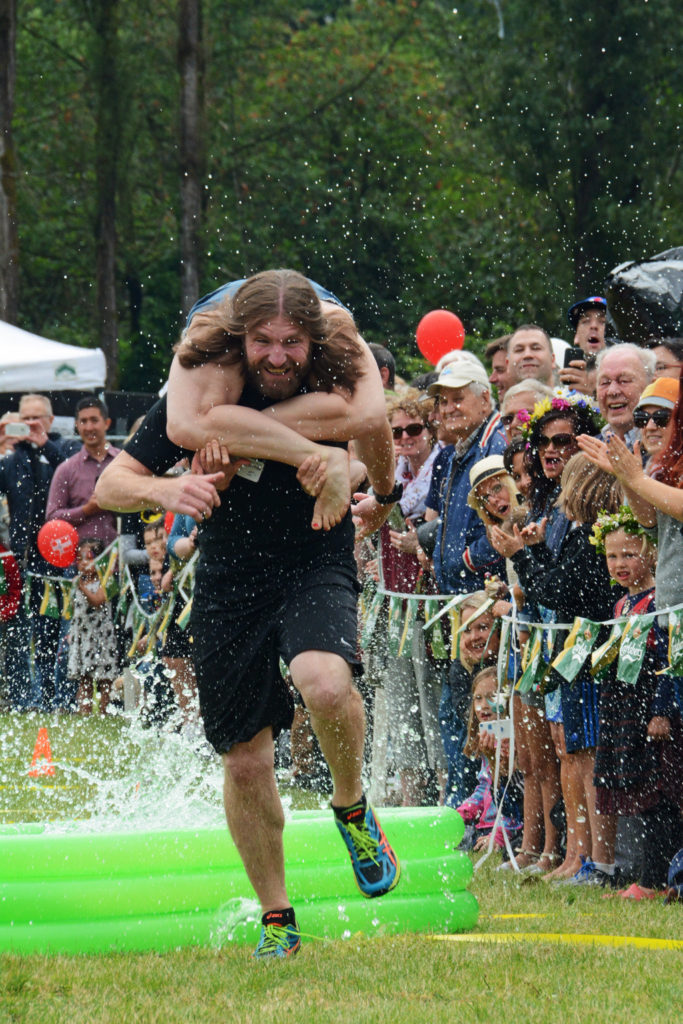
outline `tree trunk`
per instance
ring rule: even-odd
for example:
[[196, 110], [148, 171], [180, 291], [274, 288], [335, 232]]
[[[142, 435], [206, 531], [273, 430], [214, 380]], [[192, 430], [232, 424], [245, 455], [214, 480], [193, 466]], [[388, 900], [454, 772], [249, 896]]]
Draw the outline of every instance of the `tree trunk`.
[[0, 0], [0, 319], [14, 323], [18, 313], [18, 237], [16, 203], [16, 158], [12, 136], [12, 123], [14, 103], [16, 22], [16, 0]]
[[121, 119], [118, 83], [118, 0], [100, 0], [95, 6], [92, 24], [95, 34], [93, 51], [94, 57], [92, 72], [97, 104], [96, 149], [96, 212], [95, 221], [97, 308], [99, 343], [105, 354], [107, 365], [107, 388], [116, 388], [118, 376], [118, 317], [116, 295], [116, 255], [117, 251], [116, 206]]
[[185, 316], [199, 295], [200, 279], [200, 243], [202, 212], [202, 190], [204, 175], [205, 146], [203, 108], [203, 82], [204, 66], [202, 36], [202, 0], [179, 0], [179, 24], [178, 65], [180, 81], [180, 201], [181, 308]]

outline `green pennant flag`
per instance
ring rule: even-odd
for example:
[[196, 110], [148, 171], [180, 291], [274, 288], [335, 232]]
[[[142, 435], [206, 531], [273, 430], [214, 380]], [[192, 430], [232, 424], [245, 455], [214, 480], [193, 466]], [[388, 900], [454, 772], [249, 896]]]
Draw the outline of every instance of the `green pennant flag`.
[[120, 593], [115, 614], [115, 617], [120, 620], [125, 619], [130, 603], [131, 595], [130, 591], [126, 586]]
[[568, 682], [573, 682], [584, 665], [591, 652], [599, 633], [601, 624], [585, 618], [577, 617], [565, 641], [563, 649], [560, 653], [552, 662], [552, 667]]
[[399, 596], [392, 596], [389, 603], [388, 624], [388, 648], [389, 654], [393, 657], [397, 657], [402, 633], [403, 621], [403, 599]]
[[533, 688], [537, 688], [545, 677], [548, 667], [543, 656], [543, 643], [544, 627], [534, 627], [526, 644], [522, 664], [523, 672], [515, 687], [520, 694], [525, 694]]
[[416, 620], [417, 612], [418, 599], [412, 598], [405, 598], [405, 618], [398, 651], [398, 657], [408, 657], [412, 656], [413, 639], [413, 626]]
[[94, 566], [98, 574], [100, 584], [105, 592], [108, 600], [111, 601], [118, 592], [119, 586], [115, 570], [117, 559], [117, 547], [115, 543], [110, 550], [106, 550], [94, 560]]
[[5, 596], [8, 592], [8, 588], [7, 584], [4, 564], [5, 558], [0, 555], [0, 596]]
[[133, 639], [127, 655], [128, 659], [134, 659], [137, 653], [137, 646], [143, 635], [147, 624], [145, 618], [135, 610], [133, 621]]
[[61, 590], [62, 602], [62, 618], [66, 621], [72, 620], [73, 612], [73, 592], [75, 581], [71, 580], [62, 580], [59, 585]]
[[498, 677], [503, 685], [514, 681], [511, 677], [511, 664], [510, 651], [512, 639], [512, 623], [506, 619], [502, 619], [497, 666], [498, 670]]
[[162, 646], [165, 642], [168, 628], [175, 606], [176, 600], [176, 591], [173, 590], [162, 607], [164, 611], [158, 630], [158, 635], [162, 642]]
[[61, 617], [59, 602], [55, 588], [50, 581], [46, 579], [44, 583], [44, 590], [39, 612], [41, 616], [57, 619]]
[[[432, 624], [429, 639], [433, 657], [439, 660], [446, 660], [448, 657], [448, 653], [444, 639], [441, 622], [442, 621], [438, 620]], [[439, 602], [434, 599], [428, 599], [425, 603], [425, 622], [428, 622], [438, 612]]]
[[366, 613], [360, 642], [363, 649], [367, 648], [373, 635], [378, 617], [384, 601], [384, 597], [381, 593], [376, 593]]
[[648, 615], [633, 615], [627, 621], [622, 634], [617, 671], [617, 679], [628, 684], [636, 685], [643, 661], [651, 626], [656, 616], [652, 614]]
[[192, 606], [192, 598], [190, 598], [176, 620], [176, 623], [181, 630], [185, 631], [189, 625]]
[[669, 669], [673, 675], [683, 675], [683, 608], [681, 610], [670, 612], [668, 616], [669, 620], [669, 636], [668, 653]]
[[619, 646], [624, 626], [624, 623], [617, 622], [613, 626], [609, 636], [606, 641], [594, 650], [591, 655], [591, 674], [597, 679], [602, 678], [610, 664], [615, 660], [619, 652]]

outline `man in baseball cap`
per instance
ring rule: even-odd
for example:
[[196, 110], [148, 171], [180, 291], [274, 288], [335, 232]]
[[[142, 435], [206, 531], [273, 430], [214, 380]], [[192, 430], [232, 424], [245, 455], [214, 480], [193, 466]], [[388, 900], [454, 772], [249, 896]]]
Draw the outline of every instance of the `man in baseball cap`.
[[607, 305], [606, 299], [600, 296], [592, 296], [577, 302], [571, 306], [567, 313], [568, 321], [575, 333], [574, 340], [574, 345], [580, 347], [588, 356], [595, 355], [605, 347], [605, 332]]

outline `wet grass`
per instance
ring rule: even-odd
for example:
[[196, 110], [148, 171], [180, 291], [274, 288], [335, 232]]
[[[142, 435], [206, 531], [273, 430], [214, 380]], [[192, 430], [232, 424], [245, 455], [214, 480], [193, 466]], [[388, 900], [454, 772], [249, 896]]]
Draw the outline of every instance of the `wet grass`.
[[[162, 955], [152, 953], [65, 957], [0, 955], [0, 1024], [100, 1024], [136, 1022], [307, 1022], [346, 1021], [379, 1022], [488, 1022], [498, 1017], [531, 1022], [668, 1022], [677, 1018], [683, 998], [683, 948], [657, 949], [607, 945], [556, 944], [543, 936], [626, 936], [683, 942], [683, 907], [602, 899], [602, 891], [550, 887], [540, 881], [521, 884], [508, 872], [496, 872], [494, 858], [476, 873], [471, 887], [482, 908], [477, 929], [463, 942], [408, 935], [390, 939], [368, 939], [358, 936], [338, 942], [308, 941], [294, 961], [267, 965], [251, 963], [249, 949], [188, 949]], [[119, 719], [91, 720], [28, 715], [0, 717], [0, 821], [32, 821], [88, 815], [98, 800], [96, 790], [109, 775], [117, 782], [119, 796], [133, 790], [151, 755], [140, 748]], [[47, 725], [57, 774], [53, 779], [28, 780], [27, 773], [39, 726]], [[316, 806], [321, 801], [313, 794], [299, 794], [297, 806]], [[219, 776], [219, 765], [207, 765], [207, 774]], [[484, 941], [486, 936], [505, 938], [501, 944]], [[149, 737], [150, 752], [157, 744]]]

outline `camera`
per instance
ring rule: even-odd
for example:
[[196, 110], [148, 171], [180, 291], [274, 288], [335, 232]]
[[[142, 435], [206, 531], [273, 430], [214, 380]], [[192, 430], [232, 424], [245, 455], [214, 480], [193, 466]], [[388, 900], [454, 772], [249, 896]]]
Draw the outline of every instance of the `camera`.
[[30, 428], [28, 424], [21, 422], [8, 422], [5, 427], [5, 432], [6, 436], [20, 439], [28, 437], [30, 434]]

